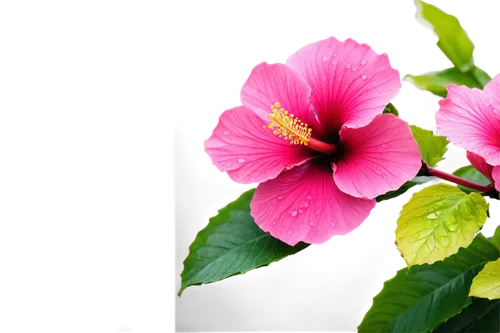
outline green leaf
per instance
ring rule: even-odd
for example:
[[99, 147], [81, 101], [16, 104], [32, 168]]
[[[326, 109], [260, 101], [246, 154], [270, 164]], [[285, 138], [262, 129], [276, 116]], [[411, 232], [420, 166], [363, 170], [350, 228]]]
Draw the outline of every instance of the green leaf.
[[414, 186], [423, 184], [435, 178], [433, 177], [418, 176], [409, 181], [404, 184], [397, 190], [391, 191], [377, 197], [376, 200], [378, 202], [391, 199], [399, 196], [407, 191]]
[[415, 266], [410, 269], [406, 268], [398, 271], [395, 277], [385, 282], [382, 291], [374, 298], [372, 306], [363, 319], [362, 323], [358, 327], [358, 332], [410, 332], [414, 333], [427, 332], [435, 328], [439, 323], [448, 319], [459, 313], [466, 306], [471, 303], [471, 298], [467, 294], [473, 278], [482, 268], [486, 262], [497, 259], [499, 255], [498, 249], [479, 233], [468, 248], [463, 248], [456, 254], [441, 262], [437, 262], [432, 265]]
[[447, 150], [447, 146], [449, 142], [446, 138], [442, 136], [434, 135], [432, 131], [423, 129], [414, 125], [410, 126], [415, 140], [419, 148], [422, 158], [429, 166], [433, 167], [440, 161], [445, 158], [442, 157]]
[[430, 25], [439, 38], [437, 45], [459, 71], [466, 72], [473, 69], [474, 65], [473, 53], [474, 47], [472, 42], [465, 31], [461, 26], [457, 18], [444, 12], [438, 8], [422, 1], [416, 0], [417, 12], [417, 19], [426, 25]]
[[481, 87], [480, 86], [481, 90], [490, 80], [491, 82], [491, 77], [485, 72], [481, 69], [477, 67], [473, 67], [475, 68], [472, 71], [473, 76], [474, 76]]
[[399, 117], [399, 113], [397, 109], [396, 109], [392, 103], [389, 103], [385, 108], [383, 112], [383, 114], [393, 114], [398, 117]]
[[472, 285], [470, 289], [469, 295], [472, 296], [482, 298], [486, 298], [491, 300], [496, 299], [500, 299], [500, 259], [487, 263], [483, 269], [473, 280]]
[[466, 194], [456, 187], [445, 184], [439, 184], [428, 187], [413, 195], [409, 202], [405, 204], [397, 221], [396, 236], [397, 245], [409, 267], [414, 265], [429, 264], [442, 260], [458, 251], [460, 247], [467, 247], [472, 241], [475, 234], [483, 225], [487, 217], [486, 212], [488, 205], [483, 197], [476, 193]]
[[[482, 185], [488, 185], [491, 183], [487, 178], [471, 165], [470, 166], [466, 166], [458, 169], [454, 172], [453, 171], [453, 175], [478, 183]], [[463, 191], [467, 193], [475, 192], [479, 192], [478, 191], [465, 187], [458, 185], [459, 188]]]
[[433, 332], [441, 333], [460, 332], [500, 332], [500, 320], [499, 316], [500, 312], [500, 300], [491, 301], [484, 299], [480, 299], [474, 298], [471, 304], [460, 313], [442, 324], [435, 330]]
[[210, 218], [209, 223], [204, 229], [200, 231], [189, 248], [189, 254], [184, 263], [184, 269], [181, 275], [182, 281], [179, 295], [189, 286], [215, 282], [237, 274], [241, 274], [259, 267], [268, 265], [289, 255], [294, 254], [306, 248], [309, 244], [300, 243], [293, 247], [284, 243], [264, 232], [256, 225], [250, 214], [249, 206], [255, 190], [254, 189], [244, 193], [235, 201], [229, 204], [214, 217]]
[[476, 78], [472, 72], [463, 73], [455, 68], [450, 68], [437, 72], [432, 72], [417, 76], [411, 75], [406, 75], [404, 79], [405, 80], [410, 82], [420, 89], [429, 91], [436, 95], [443, 97], [447, 97], [447, 86], [450, 84], [464, 85], [471, 88], [483, 88], [483, 86]]

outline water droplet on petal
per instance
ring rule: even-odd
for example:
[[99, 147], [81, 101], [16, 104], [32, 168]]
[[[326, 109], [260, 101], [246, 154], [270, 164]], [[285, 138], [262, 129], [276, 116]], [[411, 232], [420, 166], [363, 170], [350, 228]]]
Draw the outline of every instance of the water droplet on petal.
[[323, 62], [326, 62], [328, 58], [325, 56], [323, 58]]
[[239, 158], [237, 159], [238, 163], [244, 163], [245, 161], [245, 159], [241, 158]]
[[272, 226], [275, 226], [277, 222], [275, 221], [273, 221], [272, 224]]
[[368, 79], [367, 78], [367, 77], [364, 73], [362, 76], [363, 81], [364, 80]]
[[224, 131], [224, 135], [228, 135], [230, 133], [228, 131]]
[[307, 196], [307, 199], [310, 200], [313, 198], [311, 196]]
[[381, 148], [386, 149], [387, 147], [387, 145], [386, 144], [382, 144], [381, 147]]
[[293, 230], [289, 230], [288, 233], [290, 236], [293, 232]]
[[305, 202], [304, 203], [304, 207], [309, 207], [309, 203], [307, 201]]
[[387, 179], [387, 175], [383, 173], [382, 176], [384, 179]]
[[290, 216], [297, 216], [298, 212], [297, 214], [297, 211], [293, 210], [293, 212], [292, 210], [290, 214], [292, 215]]
[[366, 64], [366, 60], [364, 59], [362, 59], [361, 64], [362, 66]]
[[353, 67], [352, 70], [354, 72], [357, 70], [356, 67]]
[[309, 225], [313, 227], [315, 227], [315, 225], [316, 225], [314, 221], [309, 221]]
[[298, 210], [299, 213], [303, 213], [304, 211], [301, 209]]
[[347, 64], [346, 68], [348, 69], [352, 66], [350, 64]]
[[335, 223], [333, 222], [331, 222], [330, 225], [331, 227], [335, 227]]
[[283, 198], [283, 196], [278, 196], [277, 198], [278, 200], [282, 200]]

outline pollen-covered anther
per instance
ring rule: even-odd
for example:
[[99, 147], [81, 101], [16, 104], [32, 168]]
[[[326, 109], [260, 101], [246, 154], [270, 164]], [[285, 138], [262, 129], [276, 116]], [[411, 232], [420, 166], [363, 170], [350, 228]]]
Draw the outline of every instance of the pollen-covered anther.
[[307, 127], [309, 126], [283, 108], [279, 102], [277, 102], [270, 106], [271, 112], [269, 115], [270, 123], [268, 127], [273, 130], [273, 134], [282, 137], [286, 140], [289, 140], [290, 144], [294, 144], [298, 145], [301, 144], [307, 146], [313, 129]]

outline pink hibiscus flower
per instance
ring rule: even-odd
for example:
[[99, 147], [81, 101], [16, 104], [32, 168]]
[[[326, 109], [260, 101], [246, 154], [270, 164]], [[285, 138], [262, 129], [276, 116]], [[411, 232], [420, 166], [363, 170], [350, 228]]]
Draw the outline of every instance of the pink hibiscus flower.
[[500, 75], [496, 75], [482, 90], [475, 88], [471, 89], [465, 86], [449, 85], [447, 97], [439, 102], [440, 108], [435, 116], [438, 133], [447, 137], [454, 144], [467, 150], [467, 156], [473, 166], [494, 183], [496, 190], [500, 190]]
[[391, 67], [386, 54], [378, 55], [367, 44], [359, 44], [351, 39], [341, 42], [332, 37], [304, 47], [288, 58], [286, 64], [259, 64], [252, 71], [241, 92], [242, 105], [226, 111], [220, 117], [211, 137], [205, 141], [205, 150], [219, 170], [227, 172], [230, 178], [239, 183], [259, 183], [251, 204], [251, 214], [260, 228], [292, 246], [301, 241], [318, 244], [326, 241], [334, 235], [344, 235], [358, 227], [365, 219], [375, 205], [377, 196], [396, 189], [416, 175], [421, 166], [420, 154], [407, 123], [392, 114], [382, 114], [385, 107], [401, 88], [399, 73]]

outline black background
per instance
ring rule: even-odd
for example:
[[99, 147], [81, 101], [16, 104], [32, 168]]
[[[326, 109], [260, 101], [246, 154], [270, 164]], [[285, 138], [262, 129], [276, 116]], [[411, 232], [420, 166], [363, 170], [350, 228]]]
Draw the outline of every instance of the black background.
[[[259, 55], [278, 55], [281, 48], [294, 48], [297, 40], [310, 40], [312, 32], [360, 32], [360, 39], [375, 40], [377, 48], [392, 48], [392, 54], [400, 57], [400, 64], [406, 64], [408, 72], [422, 72], [425, 64], [439, 64], [440, 58], [432, 55], [433, 41], [425, 40], [423, 32], [417, 32], [414, 24], [408, 24], [408, 16], [413, 13], [406, 1], [329, 1], [323, 2], [263, 2], [198, 5], [189, 9], [169, 8], [168, 26], [164, 36], [160, 33], [159, 43], [169, 42], [163, 64], [165, 79], [160, 78], [160, 83], [165, 85], [166, 103], [175, 98], [175, 106], [168, 105], [168, 120], [184, 120], [184, 134], [196, 139], [207, 134], [207, 122], [215, 119], [214, 104], [232, 104], [232, 80], [240, 79], [240, 73], [248, 70], [248, 56]], [[166, 322], [171, 327], [171, 299], [167, 294], [167, 263], [164, 244], [166, 235], [158, 235], [149, 241], [159, 243], [139, 253], [155, 258], [156, 265], [144, 265], [143, 274], [124, 276], [110, 292], [120, 296], [120, 288], [128, 284], [128, 301], [124, 304], [117, 304], [112, 311], [115, 319], [137, 319], [139, 327], [166, 327]], [[337, 249], [310, 249], [290, 259], [287, 263], [298, 265], [305, 273], [334, 272], [344, 265], [359, 262], [374, 245], [383, 247], [385, 262], [384, 271], [393, 271], [392, 264], [398, 262], [396, 258], [392, 260], [391, 237], [392, 208], [399, 208], [399, 201], [385, 203], [385, 208], [377, 208], [377, 225], [369, 225], [369, 233], [362, 233], [360, 241], [337, 241]], [[500, 57], [496, 51], [498, 38], [493, 29], [498, 27], [496, 16], [499, 10], [492, 8], [493, 1], [455, 1], [449, 0], [448, 8], [465, 7], [465, 24], [472, 24], [472, 38], [480, 41], [481, 64], [488, 64], [488, 69], [491, 73], [500, 61]], [[417, 113], [425, 111], [425, 97], [421, 96], [401, 97], [401, 110]], [[164, 140], [155, 145], [161, 155], [167, 153], [167, 136], [172, 133], [164, 133]], [[195, 158], [199, 158], [199, 140], [192, 140], [192, 151]], [[119, 256], [137, 258], [138, 254], [126, 251]], [[168, 202], [164, 192], [164, 203]]]

